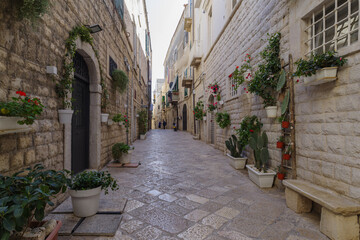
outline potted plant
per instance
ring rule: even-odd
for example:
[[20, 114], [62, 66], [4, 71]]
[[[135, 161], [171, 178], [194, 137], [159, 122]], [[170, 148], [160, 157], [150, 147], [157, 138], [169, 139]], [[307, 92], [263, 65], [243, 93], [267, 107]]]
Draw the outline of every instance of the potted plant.
[[280, 180], [284, 180], [286, 171], [285, 172], [284, 166], [283, 168], [280, 164], [277, 168], [277, 178]]
[[208, 110], [209, 112], [213, 112], [213, 111], [217, 110], [217, 101], [216, 103], [210, 104], [208, 104]]
[[221, 100], [221, 96], [219, 91], [217, 95], [216, 94], [217, 103], [218, 101], [220, 105], [223, 105], [224, 101], [223, 103], [223, 100]]
[[219, 127], [223, 129], [229, 126], [230, 126], [231, 122], [230, 121], [230, 115], [228, 113], [224, 112], [225, 113], [216, 113], [216, 116], [215, 121], [218, 123]]
[[26, 171], [17, 172], [11, 176], [0, 176], [0, 235], [2, 240], [6, 240], [10, 238], [15, 239], [22, 239], [29, 235], [33, 226], [45, 226], [39, 229], [39, 234], [44, 237], [47, 236], [46, 240], [57, 239], [58, 232], [61, 226], [61, 221], [52, 222], [51, 224], [42, 222], [47, 205], [53, 206], [51, 199], [55, 197], [58, 193], [66, 191], [68, 182], [68, 171], [64, 170], [63, 171], [45, 170], [42, 165], [38, 164], [31, 168], [27, 168]]
[[145, 140], [146, 139], [146, 135], [148, 124], [148, 117], [146, 109], [142, 110], [138, 113], [139, 117], [139, 126], [140, 138], [141, 140]]
[[220, 88], [220, 87], [216, 81], [214, 84], [209, 84], [208, 89], [211, 89], [211, 91], [213, 94], [217, 94]]
[[198, 120], [206, 120], [205, 114], [206, 114], [204, 110], [204, 105], [202, 101], [198, 101], [196, 104], [196, 105], [193, 112], [194, 114], [195, 119]]
[[284, 140], [285, 140], [284, 136], [280, 136], [277, 140], [277, 148], [278, 148], [282, 149], [284, 146]]
[[276, 98], [277, 96], [277, 87], [281, 74], [280, 49], [280, 45], [281, 33], [275, 33], [268, 38], [268, 44], [265, 48], [260, 54], [264, 61], [265, 62], [258, 65], [258, 69], [255, 73], [253, 78], [249, 84], [249, 91], [254, 94], [260, 96], [263, 100], [264, 105], [268, 118], [276, 118], [277, 112]]
[[249, 142], [250, 147], [254, 150], [255, 164], [253, 165], [246, 165], [249, 174], [249, 178], [256, 184], [261, 188], [269, 188], [273, 186], [274, 177], [276, 174], [275, 172], [268, 168], [269, 153], [267, 145], [268, 145], [268, 139], [265, 131], [261, 135], [261, 131], [255, 131], [253, 134], [252, 132]]
[[12, 130], [26, 128], [25, 124], [26, 125], [32, 125], [36, 119], [38, 115], [41, 115], [44, 107], [41, 102], [38, 98], [29, 98], [24, 91], [17, 91], [16, 93], [19, 97], [13, 97], [12, 101], [6, 102], [0, 102], [0, 130]]
[[119, 125], [121, 125], [125, 126], [126, 130], [126, 132], [129, 132], [130, 122], [130, 121], [127, 115], [125, 115], [120, 113], [116, 115], [112, 118], [113, 123], [114, 122], [119, 123]]
[[101, 190], [104, 190], [107, 195], [109, 187], [114, 191], [118, 189], [117, 181], [107, 172], [97, 171], [84, 171], [72, 177], [69, 186], [69, 193], [72, 199], [73, 211], [75, 216], [82, 217], [87, 217], [96, 214], [99, 208], [99, 202]]
[[282, 115], [282, 116], [278, 118], [278, 120], [281, 124], [281, 127], [285, 129], [290, 127], [290, 122], [288, 120], [288, 116], [289, 115], [286, 114]]
[[132, 162], [131, 161], [131, 157], [130, 146], [124, 143], [117, 143], [113, 145], [112, 150], [112, 154], [115, 163], [121, 163], [123, 164]]
[[291, 158], [291, 145], [289, 145], [285, 151], [283, 155], [283, 160], [290, 160]]
[[246, 147], [249, 143], [250, 135], [256, 131], [260, 131], [262, 124], [257, 117], [258, 116], [252, 115], [254, 116], [248, 116], [244, 117], [240, 124], [240, 128], [239, 129], [235, 129], [236, 133], [238, 136], [239, 141], [241, 145], [242, 146]]
[[299, 59], [295, 64], [297, 65], [297, 69], [293, 76], [304, 76], [304, 83], [307, 85], [317, 85], [335, 80], [336, 80], [338, 66], [339, 67], [343, 66], [348, 60], [343, 57], [338, 57], [334, 51], [329, 51], [324, 53], [318, 54], [312, 54], [308, 60]]
[[230, 154], [228, 153], [227, 155], [230, 160], [230, 165], [236, 169], [244, 169], [246, 164], [247, 158], [242, 157], [242, 153], [244, 146], [242, 146], [235, 135], [233, 135], [228, 139], [230, 140], [225, 141], [226, 146], [227, 148], [230, 152]]
[[241, 67], [237, 66], [236, 67], [234, 71], [229, 76], [229, 78], [234, 80], [234, 84], [235, 90], [237, 90], [239, 86], [245, 82], [246, 81], [250, 81], [251, 79], [251, 72], [252, 68], [250, 64], [251, 60], [251, 56], [250, 54], [246, 54], [244, 61], [245, 62]]
[[101, 122], [106, 123], [108, 122], [109, 114], [107, 113], [101, 113]]

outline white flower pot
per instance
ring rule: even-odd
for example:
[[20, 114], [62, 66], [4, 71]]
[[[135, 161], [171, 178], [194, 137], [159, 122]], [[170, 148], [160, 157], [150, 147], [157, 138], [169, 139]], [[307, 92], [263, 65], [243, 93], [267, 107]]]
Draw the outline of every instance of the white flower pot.
[[108, 119], [107, 124], [109, 126], [113, 125], [113, 123], [114, 123], [112, 119]]
[[79, 217], [86, 217], [91, 216], [96, 214], [99, 208], [99, 203], [101, 190], [101, 186], [96, 188], [87, 190], [69, 190], [69, 193], [72, 199], [73, 210], [74, 214], [75, 215]]
[[268, 118], [276, 118], [277, 114], [277, 106], [268, 106], [270, 107], [265, 107], [265, 108], [267, 115]]
[[275, 175], [276, 175], [276, 172], [272, 171], [271, 169], [267, 170], [267, 173], [259, 172], [258, 169], [255, 168], [254, 165], [246, 165], [246, 167], [248, 170], [249, 177], [251, 181], [252, 181], [261, 188], [271, 188], [273, 184]]
[[227, 154], [227, 155], [230, 160], [230, 165], [234, 168], [238, 170], [239, 169], [244, 169], [246, 164], [247, 158], [235, 158], [230, 155], [231, 154]]
[[109, 114], [105, 113], [101, 113], [101, 122], [106, 123], [108, 120]]
[[61, 124], [65, 124], [73, 122], [72, 121], [72, 116], [74, 112], [73, 110], [69, 109], [61, 109], [63, 110], [58, 110], [59, 116], [59, 121]]
[[131, 155], [132, 151], [130, 149], [127, 154], [125, 152], [122, 156], [120, 162], [123, 164], [130, 163], [131, 161]]
[[317, 85], [328, 82], [333, 81], [337, 79], [337, 71], [338, 67], [325, 67], [327, 68], [323, 68], [316, 71], [315, 75], [313, 75], [309, 77], [304, 77], [304, 84], [307, 85]]
[[145, 140], [146, 138], [146, 134], [140, 134], [140, 138], [141, 140]]
[[222, 101], [221, 99], [219, 102], [220, 105], [223, 105], [224, 103], [223, 99]]
[[243, 76], [245, 80], [245, 81], [249, 82], [251, 79], [251, 72], [252, 71], [248, 70], [244, 73], [243, 72]]
[[27, 128], [27, 125], [21, 125], [17, 123], [19, 120], [23, 120], [23, 118], [19, 117], [12, 117], [0, 116], [0, 130], [14, 130], [23, 129]]
[[203, 120], [206, 121], [207, 119], [207, 117], [203, 117]]

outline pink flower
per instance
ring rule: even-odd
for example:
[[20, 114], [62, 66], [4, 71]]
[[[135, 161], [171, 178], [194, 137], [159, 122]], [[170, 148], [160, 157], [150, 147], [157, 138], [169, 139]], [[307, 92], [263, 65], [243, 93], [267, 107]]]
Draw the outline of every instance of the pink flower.
[[299, 80], [299, 79], [297, 79], [296, 81], [298, 84]]
[[253, 133], [255, 131], [251, 129], [249, 131]]
[[231, 74], [227, 77], [231, 78], [232, 76], [232, 74]]
[[232, 87], [236, 86], [234, 85], [233, 83]]
[[245, 92], [248, 93], [248, 91]]
[[342, 59], [342, 57], [340, 57], [340, 62]]
[[246, 88], [243, 89], [246, 90]]
[[215, 105], [217, 105], [217, 102], [215, 102]]

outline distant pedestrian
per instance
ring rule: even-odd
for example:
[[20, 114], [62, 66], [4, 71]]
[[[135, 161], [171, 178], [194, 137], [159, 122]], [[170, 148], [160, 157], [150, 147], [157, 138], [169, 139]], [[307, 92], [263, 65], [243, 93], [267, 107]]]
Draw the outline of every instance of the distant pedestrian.
[[158, 128], [161, 129], [161, 121], [159, 121]]
[[165, 129], [167, 124], [165, 120], [163, 120], [163, 128]]
[[177, 126], [175, 122], [173, 122], [173, 127], [174, 131], [177, 131]]

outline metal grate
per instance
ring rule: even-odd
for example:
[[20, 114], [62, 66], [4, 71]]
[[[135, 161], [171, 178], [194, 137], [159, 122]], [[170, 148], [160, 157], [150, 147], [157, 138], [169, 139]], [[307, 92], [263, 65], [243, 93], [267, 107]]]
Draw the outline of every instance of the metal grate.
[[358, 41], [359, 37], [359, 0], [334, 0], [329, 3], [323, 5], [321, 10], [313, 13], [309, 21], [310, 26], [305, 29], [309, 37], [306, 43], [309, 47], [309, 51], [306, 55], [323, 53], [330, 50], [335, 51], [343, 47], [348, 46]]
[[230, 83], [230, 93], [232, 97], [237, 95], [238, 91], [237, 88], [238, 90], [237, 81], [236, 83], [235, 79], [231, 78]]

